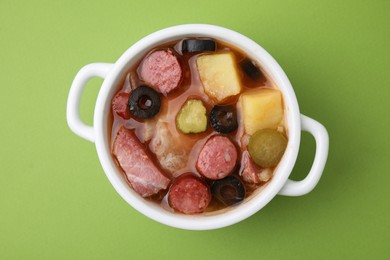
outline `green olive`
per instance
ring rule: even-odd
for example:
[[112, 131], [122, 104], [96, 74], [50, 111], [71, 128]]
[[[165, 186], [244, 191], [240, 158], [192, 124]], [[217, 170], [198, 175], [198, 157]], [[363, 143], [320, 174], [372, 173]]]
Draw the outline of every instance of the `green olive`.
[[268, 129], [264, 129], [256, 132], [252, 135], [249, 141], [248, 148], [249, 153], [254, 162], [258, 165], [264, 168], [274, 167], [278, 164], [284, 153], [287, 146], [287, 140], [285, 136], [277, 131]]

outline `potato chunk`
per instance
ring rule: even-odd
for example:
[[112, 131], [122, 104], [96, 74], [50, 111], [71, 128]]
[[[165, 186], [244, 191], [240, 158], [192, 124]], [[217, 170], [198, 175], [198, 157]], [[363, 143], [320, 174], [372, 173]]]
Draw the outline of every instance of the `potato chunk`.
[[205, 91], [208, 96], [218, 103], [223, 102], [227, 98], [239, 94], [241, 91], [241, 86], [239, 78], [237, 73], [234, 56], [232, 53], [220, 53], [218, 54], [212, 54], [202, 55], [197, 58], [197, 66], [200, 78], [203, 85]]
[[250, 135], [261, 129], [276, 129], [278, 125], [281, 121], [283, 116], [282, 96], [280, 90], [264, 88], [246, 92], [241, 95], [241, 101], [244, 124], [245, 132]]

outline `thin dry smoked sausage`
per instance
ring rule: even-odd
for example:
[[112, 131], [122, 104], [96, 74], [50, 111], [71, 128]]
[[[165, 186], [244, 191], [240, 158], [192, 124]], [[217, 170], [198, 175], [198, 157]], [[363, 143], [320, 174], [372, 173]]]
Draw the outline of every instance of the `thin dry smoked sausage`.
[[172, 50], [169, 49], [165, 50], [161, 50], [155, 51], [146, 57], [141, 64], [140, 75], [143, 80], [154, 89], [159, 92], [165, 95], [178, 87], [182, 77], [182, 71], [180, 63], [175, 55]]
[[227, 137], [220, 135], [214, 135], [207, 140], [199, 155], [196, 165], [196, 167], [200, 174], [209, 179], [215, 180], [224, 178], [231, 173], [235, 166], [237, 161], [237, 150], [234, 144]]
[[131, 93], [122, 92], [120, 92], [116, 94], [112, 101], [112, 108], [113, 112], [117, 114], [119, 116], [124, 119], [129, 119], [130, 117], [130, 111], [128, 107], [128, 102], [130, 94]]
[[170, 206], [177, 211], [186, 214], [191, 214], [202, 213], [206, 209], [209, 204], [211, 200], [211, 195], [210, 190], [207, 184], [203, 180], [190, 173], [188, 173], [181, 176], [175, 180], [170, 189], [168, 197], [168, 201]]

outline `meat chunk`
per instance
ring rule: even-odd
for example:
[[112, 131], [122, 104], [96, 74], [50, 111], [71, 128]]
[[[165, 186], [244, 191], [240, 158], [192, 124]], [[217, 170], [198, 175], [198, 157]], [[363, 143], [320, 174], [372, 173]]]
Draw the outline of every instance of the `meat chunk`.
[[161, 50], [155, 51], [146, 57], [141, 64], [140, 75], [143, 80], [158, 92], [159, 92], [165, 95], [178, 87], [182, 77], [182, 69], [180, 64], [177, 58], [174, 54], [169, 48], [165, 50]]
[[144, 124], [143, 125], [142, 134], [143, 132], [143, 142], [145, 142], [150, 141], [155, 134], [157, 122], [154, 120], [146, 120]]
[[124, 119], [129, 119], [130, 117], [130, 111], [128, 105], [128, 104], [130, 93], [122, 92], [120, 92], [116, 94], [112, 101], [112, 108], [113, 112]]
[[206, 143], [200, 152], [196, 165], [196, 167], [201, 174], [207, 178], [215, 180], [224, 178], [233, 170], [236, 164], [237, 158], [237, 151], [235, 145], [231, 142], [229, 138], [221, 135], [214, 135], [208, 139]]
[[176, 171], [185, 167], [187, 163], [188, 159], [188, 155], [189, 151], [179, 143], [175, 139], [175, 138], [169, 129], [167, 123], [159, 120], [155, 128], [155, 132], [149, 146], [151, 151], [154, 153], [159, 161], [162, 168], [172, 173]]
[[243, 180], [248, 183], [253, 184], [259, 184], [265, 182], [266, 182], [271, 179], [272, 175], [272, 170], [268, 168], [260, 168], [262, 167], [256, 165], [252, 159], [251, 159], [248, 151], [244, 151], [242, 155], [241, 166], [242, 164], [241, 175]]
[[211, 200], [211, 195], [210, 190], [207, 184], [199, 178], [194, 175], [189, 173], [180, 176], [172, 185], [169, 192], [168, 199], [169, 205], [174, 209], [179, 212], [186, 214], [191, 214], [202, 213], [208, 206]]
[[131, 131], [123, 127], [121, 127], [118, 132], [113, 145], [113, 153], [126, 175], [134, 190], [143, 197], [147, 197], [157, 193], [161, 190], [167, 188], [170, 183], [170, 179], [163, 175], [163, 174], [155, 165], [148, 156], [145, 150], [133, 131]]

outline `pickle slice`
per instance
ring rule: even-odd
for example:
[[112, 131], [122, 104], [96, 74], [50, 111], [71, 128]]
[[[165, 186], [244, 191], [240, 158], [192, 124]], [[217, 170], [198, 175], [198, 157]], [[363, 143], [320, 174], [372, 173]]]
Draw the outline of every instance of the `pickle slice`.
[[207, 112], [205, 107], [202, 101], [197, 99], [189, 99], [185, 104], [180, 111], [176, 119], [176, 125], [179, 130], [184, 134], [197, 133], [201, 133], [207, 130], [207, 118], [206, 114]]
[[248, 148], [249, 153], [254, 162], [258, 165], [264, 168], [274, 167], [278, 164], [282, 157], [284, 153], [287, 146], [287, 140], [285, 136], [278, 132], [274, 130], [267, 129], [263, 129], [256, 132], [252, 135], [249, 141]]

